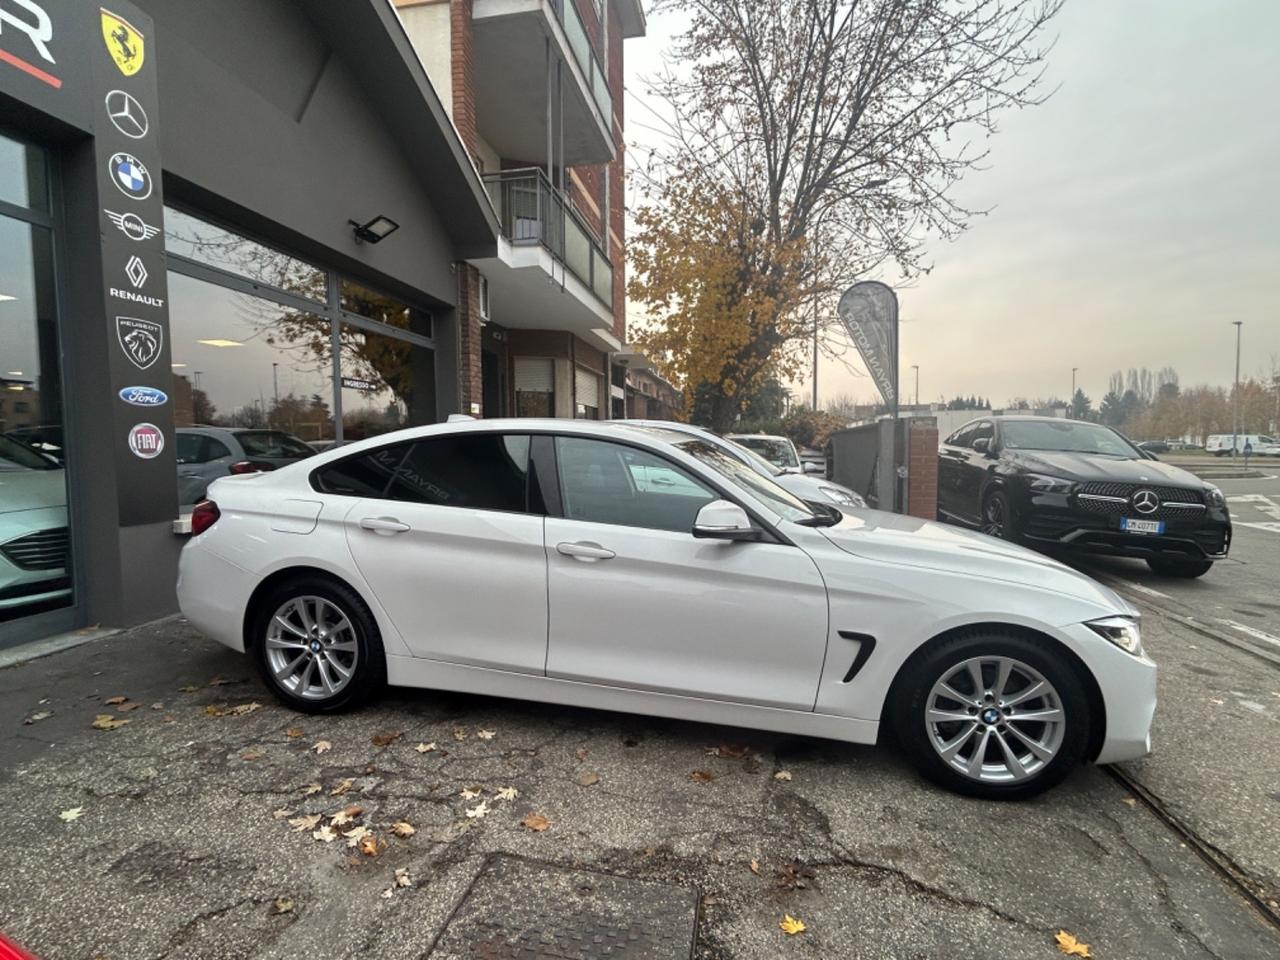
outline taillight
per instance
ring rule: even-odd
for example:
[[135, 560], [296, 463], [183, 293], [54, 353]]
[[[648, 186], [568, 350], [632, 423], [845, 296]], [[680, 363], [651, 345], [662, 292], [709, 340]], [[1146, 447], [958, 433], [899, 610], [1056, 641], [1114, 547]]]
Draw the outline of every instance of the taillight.
[[193, 536], [201, 534], [212, 526], [220, 517], [220, 510], [214, 501], [205, 499], [195, 505], [191, 515], [191, 532]]
[[37, 958], [23, 949], [0, 933], [0, 960], [37, 960]]
[[260, 463], [246, 460], [232, 464], [229, 469], [231, 474], [236, 475], [243, 475], [274, 470], [274, 466], [266, 463]]

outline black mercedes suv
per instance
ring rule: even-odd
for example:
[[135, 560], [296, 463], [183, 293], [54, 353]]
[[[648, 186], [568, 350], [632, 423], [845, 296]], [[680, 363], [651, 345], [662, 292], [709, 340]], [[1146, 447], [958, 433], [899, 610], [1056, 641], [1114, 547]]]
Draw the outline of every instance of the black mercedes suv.
[[993, 416], [968, 422], [939, 445], [938, 518], [977, 528], [982, 532], [1041, 549], [1056, 548], [1143, 558], [1157, 574], [1197, 578], [1228, 553], [1231, 536], [1230, 518], [1222, 491], [1186, 471], [1161, 462], [1108, 427], [1088, 422], [1033, 416]]

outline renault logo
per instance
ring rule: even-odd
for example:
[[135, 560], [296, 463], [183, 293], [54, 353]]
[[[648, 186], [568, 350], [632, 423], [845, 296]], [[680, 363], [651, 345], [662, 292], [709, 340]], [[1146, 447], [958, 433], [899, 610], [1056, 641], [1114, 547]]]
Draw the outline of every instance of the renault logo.
[[1160, 501], [1155, 492], [1149, 489], [1141, 489], [1134, 494], [1131, 501], [1134, 508], [1137, 512], [1144, 514], [1151, 514], [1157, 511], [1160, 506]]

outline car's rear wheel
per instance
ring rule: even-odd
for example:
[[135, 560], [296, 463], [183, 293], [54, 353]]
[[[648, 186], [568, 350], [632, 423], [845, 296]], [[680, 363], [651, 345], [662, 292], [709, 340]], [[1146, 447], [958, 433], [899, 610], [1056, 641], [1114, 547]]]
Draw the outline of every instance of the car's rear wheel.
[[268, 686], [286, 705], [308, 712], [336, 712], [363, 703], [386, 683], [386, 660], [376, 622], [364, 601], [345, 584], [325, 578], [303, 577], [283, 583], [261, 598], [255, 610], [251, 640], [257, 664]]
[[1084, 688], [1072, 664], [1045, 644], [1015, 635], [977, 632], [959, 635], [932, 645], [910, 663], [892, 692], [891, 721], [898, 740], [910, 760], [928, 779], [962, 794], [988, 799], [1025, 799], [1056, 785], [1083, 761], [1089, 741], [1091, 719]]
[[1016, 541], [1017, 535], [1012, 509], [1007, 495], [1001, 491], [993, 491], [984, 500], [982, 516], [981, 531], [988, 535], [1011, 541]]
[[1197, 578], [1207, 573], [1213, 565], [1213, 560], [1170, 560], [1158, 558], [1151, 558], [1147, 560], [1148, 565], [1153, 572], [1160, 576], [1186, 578]]

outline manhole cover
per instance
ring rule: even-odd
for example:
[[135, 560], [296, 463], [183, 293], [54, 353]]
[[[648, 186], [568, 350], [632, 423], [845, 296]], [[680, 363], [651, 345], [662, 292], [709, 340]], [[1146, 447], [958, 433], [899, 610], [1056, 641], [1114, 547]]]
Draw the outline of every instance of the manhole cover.
[[451, 918], [430, 954], [432, 960], [595, 960], [688, 960], [693, 949], [697, 911], [697, 892], [672, 885], [566, 868], [500, 855], [489, 858]]

